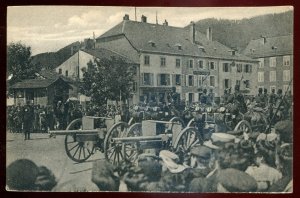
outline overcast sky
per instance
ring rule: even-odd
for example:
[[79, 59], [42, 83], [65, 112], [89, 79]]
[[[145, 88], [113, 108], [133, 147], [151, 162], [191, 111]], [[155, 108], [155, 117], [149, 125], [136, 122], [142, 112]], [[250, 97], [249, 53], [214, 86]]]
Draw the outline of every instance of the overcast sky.
[[[129, 14], [131, 20], [135, 20], [135, 7], [113, 7], [79, 6], [22, 6], [18, 7], [8, 7], [7, 16], [7, 43], [20, 41], [25, 44], [31, 46], [33, 55], [44, 52], [49, 52], [56, 51], [69, 44], [76, 41], [81, 41], [85, 38], [92, 38], [94, 32], [97, 37], [122, 21], [124, 15]], [[152, 8], [137, 7], [136, 10], [137, 21], [140, 21], [141, 15], [146, 15], [148, 23], [156, 23], [156, 12], [159, 25], [166, 19], [170, 26], [184, 27], [192, 21], [196, 21], [207, 18], [230, 19], [234, 19], [251, 18], [251, 17], [265, 14], [286, 12], [294, 8], [286, 6], [279, 7], [269, 7], [217, 8], [219, 7], [211, 8], [206, 7], [190, 8], [164, 8], [150, 7]]]

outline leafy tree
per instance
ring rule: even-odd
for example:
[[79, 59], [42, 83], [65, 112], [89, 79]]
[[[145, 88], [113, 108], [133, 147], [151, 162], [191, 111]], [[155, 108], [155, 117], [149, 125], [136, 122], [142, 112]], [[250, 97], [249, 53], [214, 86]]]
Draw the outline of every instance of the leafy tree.
[[11, 42], [7, 47], [7, 77], [10, 76], [9, 84], [13, 84], [22, 80], [27, 79], [34, 78], [34, 74], [40, 70], [40, 68], [37, 64], [35, 65], [31, 64], [31, 47], [25, 45], [19, 42], [15, 43]]
[[114, 57], [104, 58], [99, 60], [95, 58], [95, 65], [90, 61], [87, 65], [87, 69], [83, 69], [83, 81], [80, 90], [84, 95], [90, 96], [93, 103], [100, 107], [107, 103], [107, 99], [119, 101], [121, 95], [121, 100], [128, 98], [132, 90], [133, 77], [134, 73], [134, 68], [129, 64], [122, 59]]

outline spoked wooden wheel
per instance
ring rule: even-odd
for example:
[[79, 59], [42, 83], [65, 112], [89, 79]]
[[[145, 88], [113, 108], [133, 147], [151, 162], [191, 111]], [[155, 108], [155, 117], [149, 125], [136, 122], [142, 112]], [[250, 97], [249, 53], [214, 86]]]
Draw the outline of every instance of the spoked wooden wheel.
[[[174, 118], [171, 118], [169, 122], [180, 124], [182, 127], [183, 130], [185, 128], [185, 124], [183, 120], [181, 118], [177, 117], [172, 117]], [[172, 128], [171, 129], [172, 131]]]
[[234, 129], [236, 131], [242, 131], [247, 134], [252, 132], [252, 130], [251, 126], [249, 122], [245, 120], [243, 120], [239, 122]]
[[[138, 156], [141, 152], [139, 149], [139, 147], [138, 142], [133, 142], [129, 143], [123, 144], [123, 152], [127, 161], [134, 162], [137, 160]], [[130, 126], [127, 132], [127, 137], [137, 137], [142, 136], [142, 124], [140, 123], [134, 123], [134, 124]]]
[[[65, 148], [67, 156], [71, 159], [76, 162], [83, 162], [87, 160], [93, 153], [94, 149], [94, 143], [91, 141], [77, 141], [77, 139], [76, 134], [72, 135], [66, 135], [65, 140]], [[71, 122], [66, 129], [67, 130], [80, 130], [82, 127], [82, 119], [78, 118], [80, 119], [76, 119]]]
[[196, 129], [192, 127], [188, 127], [183, 130], [182, 130], [178, 136], [175, 141], [174, 146], [173, 146], [176, 152], [181, 152], [185, 154], [189, 152], [190, 152], [191, 148], [197, 144], [200, 144], [204, 141], [199, 137], [198, 133], [197, 129]]
[[127, 135], [128, 128], [128, 124], [124, 122], [119, 122], [115, 124], [109, 129], [109, 130], [105, 138], [104, 144], [104, 148], [105, 158], [113, 164], [117, 164], [116, 165], [123, 161], [125, 161], [125, 158], [123, 150], [123, 143], [115, 141], [114, 138], [119, 138], [126, 137]]

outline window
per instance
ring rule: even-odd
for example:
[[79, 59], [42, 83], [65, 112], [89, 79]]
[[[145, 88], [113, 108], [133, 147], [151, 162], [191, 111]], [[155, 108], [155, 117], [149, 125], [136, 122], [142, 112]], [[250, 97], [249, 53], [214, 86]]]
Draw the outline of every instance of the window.
[[264, 82], [264, 72], [258, 72], [258, 82]]
[[224, 79], [224, 87], [225, 89], [230, 88], [230, 80], [228, 79]]
[[276, 71], [270, 71], [270, 82], [275, 82], [276, 80]]
[[276, 86], [272, 85], [274, 86], [270, 86], [270, 91], [271, 93], [274, 88], [275, 92], [276, 94]]
[[245, 64], [245, 73], [251, 73], [252, 71], [252, 65], [248, 64]]
[[270, 57], [269, 62], [270, 60], [270, 67], [276, 67], [276, 57]]
[[283, 81], [290, 81], [290, 70], [284, 70], [283, 73]]
[[290, 56], [283, 56], [283, 66], [290, 66]]
[[190, 60], [189, 61], [189, 68], [193, 68], [194, 61], [192, 59]]
[[215, 70], [215, 62], [210, 62], [210, 68], [209, 66], [210, 70]]
[[143, 79], [142, 84], [143, 85], [153, 85], [153, 74], [151, 73], [143, 73], [142, 76], [142, 81]]
[[176, 67], [180, 67], [181, 65], [181, 59], [178, 59], [177, 57], [176, 62]]
[[162, 66], [166, 66], [166, 58], [165, 57], [161, 57], [160, 60], [160, 65]]
[[181, 85], [181, 75], [180, 74], [176, 74], [175, 77], [175, 84], [177, 85]]
[[65, 71], [65, 76], [68, 77], [68, 70]]
[[144, 58], [144, 65], [150, 65], [150, 56], [149, 55], [145, 55]]
[[223, 72], [229, 72], [229, 63], [223, 63]]
[[170, 84], [170, 74], [159, 74], [158, 77], [158, 85], [163, 86], [171, 85]]
[[204, 76], [203, 75], [199, 75], [198, 78], [198, 86], [201, 87], [203, 83]]
[[240, 73], [242, 72], [242, 64], [238, 63], [240, 64], [237, 64], [237, 72]]
[[264, 58], [260, 58], [259, 61], [259, 68], [264, 68]]
[[250, 88], [250, 81], [249, 80], [245, 80], [244, 82], [245, 86], [245, 88]]
[[214, 88], [215, 84], [215, 76], [210, 76], [210, 86], [213, 86]]
[[199, 60], [198, 63], [200, 69], [204, 69], [204, 65], [203, 60]]
[[59, 72], [59, 74], [62, 74], [62, 69], [60, 67]]
[[194, 76], [193, 75], [189, 75], [188, 78], [188, 86], [193, 86], [194, 84]]

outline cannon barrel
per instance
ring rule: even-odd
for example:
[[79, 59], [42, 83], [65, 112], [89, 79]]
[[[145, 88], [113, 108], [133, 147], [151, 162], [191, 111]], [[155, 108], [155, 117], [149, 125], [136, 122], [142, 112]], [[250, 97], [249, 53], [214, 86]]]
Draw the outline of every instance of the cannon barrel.
[[93, 129], [89, 130], [51, 130], [47, 132], [51, 135], [49, 136], [58, 135], [66, 135], [77, 134], [75, 135], [79, 134], [77, 135], [84, 134], [96, 134], [101, 130], [99, 129]]
[[164, 138], [165, 137], [172, 138], [172, 134], [159, 134], [161, 135], [151, 136], [143, 136], [129, 137], [113, 138], [113, 141], [123, 143], [131, 143], [144, 141], [148, 141], [163, 140]]

